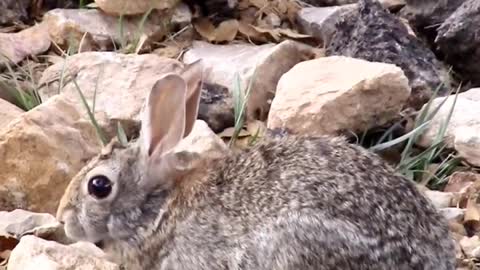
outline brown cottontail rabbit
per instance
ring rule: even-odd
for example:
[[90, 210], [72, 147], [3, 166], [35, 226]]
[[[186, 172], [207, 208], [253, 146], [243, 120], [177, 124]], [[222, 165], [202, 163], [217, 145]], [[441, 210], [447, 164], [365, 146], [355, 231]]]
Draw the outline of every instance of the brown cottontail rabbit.
[[397, 174], [375, 155], [358, 146], [351, 145], [340, 138], [321, 137], [311, 138], [288, 136], [280, 138], [266, 137], [252, 148], [241, 153], [226, 153], [223, 158], [215, 160], [199, 160], [190, 165], [189, 160], [171, 151], [191, 130], [196, 118], [203, 71], [201, 61], [186, 66], [184, 73], [164, 75], [154, 86], [147, 100], [139, 139], [125, 147], [112, 143], [109, 150], [98, 156], [72, 180], [59, 206], [57, 218], [64, 223], [67, 235], [74, 239], [100, 243], [112, 260], [122, 264], [128, 269], [250, 269], [254, 270], [281, 269], [319, 270], [326, 269], [455, 269], [454, 245], [445, 221], [410, 181]]

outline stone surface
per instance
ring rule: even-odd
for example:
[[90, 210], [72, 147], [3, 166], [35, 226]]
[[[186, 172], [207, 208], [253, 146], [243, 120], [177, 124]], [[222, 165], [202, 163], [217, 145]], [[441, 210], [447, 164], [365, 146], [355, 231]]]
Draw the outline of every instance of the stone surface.
[[468, 236], [463, 237], [460, 241], [460, 245], [464, 253], [470, 258], [480, 258], [480, 240], [479, 236], [476, 235], [472, 237], [466, 237]]
[[0, 33], [0, 66], [3, 61], [9, 60], [14, 63], [18, 63], [28, 56], [42, 53], [48, 50], [51, 44], [48, 34], [48, 30], [45, 24], [39, 24], [16, 33]]
[[228, 149], [227, 145], [223, 141], [223, 140], [214, 133], [209, 127], [206, 122], [198, 119], [195, 123], [191, 133], [186, 137], [175, 147], [174, 152], [178, 153], [182, 152], [191, 153], [205, 157], [214, 158], [221, 157]]
[[409, 80], [412, 92], [408, 102], [408, 106], [418, 109], [431, 97], [432, 92], [444, 83], [444, 87], [440, 89], [440, 94], [446, 93], [450, 82], [447, 70], [436, 58], [434, 54], [419, 40], [409, 33], [408, 28], [397, 17], [386, 10], [377, 2], [373, 0], [360, 0], [359, 5], [359, 16], [351, 16], [341, 22], [338, 26], [338, 30], [331, 41], [327, 46], [327, 56], [340, 55], [364, 59], [369, 61], [391, 63], [402, 68]]
[[273, 44], [266, 44], [258, 46], [247, 44], [213, 45], [202, 41], [198, 41], [193, 43], [192, 49], [186, 52], [183, 59], [183, 63], [191, 63], [201, 58], [210, 71], [205, 80], [208, 83], [215, 83], [226, 87], [232, 92], [238, 74], [240, 81], [240, 87], [245, 90], [251, 82], [252, 85], [246, 112], [248, 118], [266, 120], [270, 105], [270, 102], [274, 95], [277, 82], [282, 75], [296, 64], [302, 61], [313, 57], [312, 47], [293, 41], [285, 41], [277, 45]]
[[357, 16], [358, 10], [358, 4], [349, 4], [349, 5], [325, 7], [320, 8], [316, 7], [308, 7], [300, 10], [297, 16], [298, 21], [300, 24], [304, 33], [314, 36], [324, 44], [329, 44], [333, 36], [337, 30], [337, 24], [349, 16]]
[[319, 7], [332, 6], [336, 6], [349, 4], [358, 2], [358, 0], [303, 0], [303, 2], [307, 3], [313, 6]]
[[0, 3], [0, 24], [10, 24], [19, 23], [28, 19], [29, 18], [27, 10], [30, 6], [30, 0], [2, 0]]
[[5, 127], [13, 120], [20, 116], [24, 111], [12, 104], [7, 101], [0, 99], [0, 130]]
[[157, 9], [170, 9], [176, 6], [176, 4], [180, 2], [180, 0], [133, 0], [95, 0], [95, 2], [101, 10], [108, 14], [117, 15], [128, 15], [143, 14], [147, 12], [150, 8]]
[[345, 131], [361, 132], [373, 127], [384, 124], [391, 120], [397, 115], [407, 99], [410, 93], [407, 79], [401, 69], [391, 64], [369, 62], [364, 60], [338, 56], [334, 56], [302, 62], [298, 64], [282, 76], [278, 83], [276, 95], [272, 103], [268, 121], [268, 129], [285, 128], [294, 133], [314, 135], [341, 133]]
[[110, 262], [98, 255], [99, 251], [95, 252], [90, 252], [86, 249], [75, 246], [70, 246], [62, 245], [58, 243], [41, 239], [34, 236], [24, 236], [12, 252], [10, 256], [7, 269], [10, 270], [71, 270], [69, 269], [84, 270], [98, 269], [105, 270], [120, 270], [119, 266]]
[[48, 29], [51, 39], [57, 44], [62, 47], [70, 47], [78, 49], [85, 33], [88, 33], [83, 40], [82, 52], [94, 47], [102, 50], [106, 50], [113, 47], [112, 41], [118, 46], [123, 42], [130, 43], [139, 38], [142, 33], [150, 37], [160, 38], [165, 34], [167, 30], [165, 22], [169, 20], [169, 16], [151, 16], [145, 22], [141, 29], [140, 26], [141, 16], [127, 17], [123, 19], [123, 37], [119, 30], [119, 17], [108, 15], [96, 9], [55, 9], [46, 13], [43, 17], [44, 23], [48, 25]]
[[23, 114], [6, 128], [0, 130], [0, 155], [3, 159], [0, 163], [0, 211], [7, 211], [20, 208], [38, 212], [55, 213], [58, 201], [71, 178], [100, 150], [100, 143], [93, 127], [81, 111], [77, 110], [74, 103], [65, 100], [59, 96], [47, 101], [34, 109]]
[[[459, 94], [456, 102], [455, 107], [445, 133], [444, 141], [449, 148], [456, 149], [459, 155], [464, 158], [473, 165], [480, 166], [480, 117], [480, 88], [475, 88], [463, 93]], [[434, 142], [441, 127], [445, 123], [452, 108], [455, 97], [451, 95], [434, 116], [429, 126], [419, 138], [417, 143], [422, 146], [427, 147]], [[445, 97], [439, 97], [434, 100], [430, 108], [430, 113], [441, 104]]]
[[146, 97], [155, 82], [165, 73], [180, 71], [183, 66], [181, 62], [151, 54], [136, 55], [132, 54], [122, 54], [111, 52], [86, 52], [69, 57], [64, 68], [64, 63], [60, 62], [50, 67], [45, 70], [39, 84], [42, 86], [39, 90], [42, 99], [46, 100], [58, 94], [58, 86], [63, 71], [64, 79], [66, 83], [61, 91], [62, 95], [73, 101], [78, 109], [84, 110], [84, 106], [79, 96], [78, 90], [70, 79], [75, 77], [81, 91], [88, 101], [90, 106], [93, 106], [93, 100], [96, 90], [96, 113], [108, 122], [99, 121], [102, 126], [107, 126], [114, 121], [121, 120], [125, 127], [139, 124], [140, 118], [140, 111]]
[[433, 29], [437, 28], [432, 26], [438, 25], [444, 22], [465, 0], [405, 0], [406, 4], [405, 8], [402, 9], [401, 14], [403, 17], [407, 18], [412, 25], [418, 28], [431, 27], [429, 28]]
[[443, 208], [438, 211], [449, 221], [462, 222], [464, 218], [465, 212], [466, 210], [464, 209], [452, 207], [446, 207], [448, 208]]
[[397, 10], [405, 6], [406, 4], [406, 0], [379, 0], [379, 1], [382, 5], [384, 7], [390, 10]]
[[435, 42], [438, 46], [439, 50], [445, 55], [445, 61], [452, 65], [462, 78], [467, 81], [471, 81], [474, 85], [479, 86], [480, 82], [480, 52], [480, 1], [476, 0], [468, 0], [458, 7], [443, 23], [438, 29], [438, 33]]
[[423, 193], [432, 203], [437, 209], [441, 209], [450, 207], [456, 196], [456, 193], [450, 192], [444, 192], [432, 190], [423, 190]]

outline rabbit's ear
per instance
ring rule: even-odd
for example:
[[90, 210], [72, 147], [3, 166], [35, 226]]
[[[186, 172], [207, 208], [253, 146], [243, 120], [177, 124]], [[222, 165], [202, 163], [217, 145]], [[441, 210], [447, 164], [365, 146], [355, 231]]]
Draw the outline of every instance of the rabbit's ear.
[[197, 118], [201, 92], [202, 88], [202, 79], [204, 71], [203, 64], [202, 60], [198, 60], [186, 66], [184, 70], [181, 74], [182, 78], [186, 81], [187, 85], [187, 98], [185, 106], [186, 111], [185, 118], [185, 131], [184, 135], [185, 137], [189, 135]]
[[185, 129], [185, 110], [187, 86], [183, 78], [175, 74], [168, 74], [155, 83], [147, 99], [144, 113], [142, 121], [142, 132], [143, 146], [145, 151], [149, 157], [154, 156], [163, 155], [177, 145], [180, 140], [184, 137]]

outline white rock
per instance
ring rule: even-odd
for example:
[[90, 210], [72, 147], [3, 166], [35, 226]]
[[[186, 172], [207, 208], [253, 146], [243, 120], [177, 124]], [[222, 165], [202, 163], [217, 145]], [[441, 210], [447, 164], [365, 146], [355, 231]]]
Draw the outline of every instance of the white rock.
[[201, 120], [196, 120], [193, 128], [191, 133], [186, 137], [176, 146], [174, 151], [178, 153], [183, 152], [194, 153], [199, 155], [206, 156], [213, 158], [221, 156], [228, 150], [228, 148], [222, 139], [215, 134], [208, 126], [207, 123]]
[[452, 207], [449, 207], [445, 208], [439, 209], [439, 211], [447, 220], [451, 221], [462, 222], [464, 217], [465, 213], [466, 210], [464, 209]]
[[472, 237], [466, 237], [468, 236], [463, 237], [460, 241], [460, 245], [464, 253], [470, 258], [480, 258], [480, 240], [479, 236], [476, 235]]
[[0, 33], [0, 63], [5, 61], [5, 57], [14, 63], [18, 63], [28, 56], [42, 53], [48, 50], [51, 44], [51, 42], [48, 36], [48, 32], [45, 24], [42, 23], [31, 27], [17, 33]]
[[22, 114], [24, 113], [24, 111], [9, 102], [2, 99], [0, 99], [0, 130], [5, 127], [13, 120], [17, 118]]
[[21, 209], [17, 209], [11, 212], [1, 211], [0, 214], [0, 235], [6, 235], [13, 236], [19, 238], [25, 233], [33, 230], [40, 227], [51, 227], [54, 229], [58, 228], [60, 225], [53, 215], [42, 213], [35, 213], [27, 211]]
[[274, 95], [277, 82], [282, 75], [296, 64], [306, 59], [312, 58], [313, 52], [311, 47], [294, 41], [285, 41], [279, 44], [266, 44], [258, 46], [246, 44], [213, 45], [209, 43], [200, 41], [195, 41], [193, 45], [192, 49], [186, 52], [183, 59], [183, 63], [191, 63], [199, 59], [203, 59], [206, 68], [210, 70], [209, 74], [206, 74], [206, 82], [219, 84], [228, 88], [232, 91], [238, 74], [240, 81], [240, 87], [245, 90], [251, 82], [252, 85], [246, 113], [248, 118], [266, 119], [270, 105], [271, 100]]
[[433, 204], [436, 208], [441, 209], [450, 207], [456, 195], [455, 193], [451, 192], [444, 192], [432, 190], [427, 190], [423, 191], [425, 195]]
[[[461, 157], [465, 158], [468, 162], [476, 166], [480, 166], [480, 117], [480, 88], [476, 88], [459, 94], [455, 106], [453, 113], [447, 127], [444, 140], [448, 147], [456, 149]], [[433, 144], [438, 135], [441, 127], [446, 121], [454, 102], [454, 94], [448, 98], [433, 118], [429, 126], [419, 138], [417, 143], [422, 146], [427, 147]], [[432, 102], [429, 113], [439, 106], [446, 97], [439, 97]]]
[[169, 9], [175, 7], [176, 4], [180, 2], [180, 0], [95, 0], [95, 3], [105, 12], [109, 14], [116, 15], [120, 15], [122, 14], [127, 15], [142, 14], [147, 12], [150, 8], [159, 9]]
[[120, 268], [115, 264], [101, 257], [96, 253], [87, 252], [86, 248], [77, 248], [74, 246], [66, 246], [52, 241], [48, 241], [32, 236], [23, 236], [10, 255], [7, 270], [68, 270], [72, 269], [81, 270], [90, 270], [94, 269], [109, 270], [119, 270]]
[[410, 94], [408, 80], [401, 69], [391, 64], [379, 63], [339, 56], [333, 56], [302, 62], [298, 64], [282, 76], [278, 83], [276, 95], [272, 103], [267, 126], [272, 129], [277, 128], [284, 128], [294, 133], [315, 135], [326, 134], [335, 134], [348, 130], [355, 132], [363, 131], [378, 125], [382, 125], [393, 119], [400, 111]]

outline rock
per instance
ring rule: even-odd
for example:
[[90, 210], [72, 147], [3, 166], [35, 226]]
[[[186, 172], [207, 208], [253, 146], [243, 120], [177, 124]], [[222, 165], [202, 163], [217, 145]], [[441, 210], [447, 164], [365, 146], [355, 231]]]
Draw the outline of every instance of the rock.
[[80, 89], [91, 106], [96, 90], [96, 109], [97, 115], [102, 116], [105, 122], [98, 120], [102, 126], [116, 125], [112, 122], [120, 120], [129, 129], [139, 125], [140, 118], [139, 114], [145, 98], [154, 84], [164, 73], [181, 71], [183, 64], [175, 60], [158, 56], [154, 54], [144, 54], [140, 55], [130, 54], [122, 54], [111, 52], [87, 52], [70, 56], [64, 67], [64, 63], [60, 62], [46, 69], [39, 83], [40, 87], [39, 91], [42, 99], [46, 100], [58, 94], [58, 86], [63, 71], [65, 85], [61, 91], [63, 96], [74, 102], [77, 109], [86, 111], [74, 83], [69, 78], [75, 77]]
[[107, 270], [120, 270], [119, 266], [101, 257], [94, 253], [89, 252], [85, 249], [74, 246], [70, 246], [62, 245], [58, 243], [41, 239], [34, 236], [24, 236], [12, 252], [10, 256], [7, 269], [10, 270], [67, 270], [71, 269], [82, 270], [98, 269]]
[[212, 130], [216, 133], [218, 133], [229, 127], [233, 127], [235, 123], [233, 105], [233, 98], [227, 87], [215, 84], [203, 83], [203, 86], [200, 99], [200, 103], [198, 113], [198, 119], [205, 121]]
[[51, 43], [48, 34], [48, 30], [44, 24], [38, 24], [17, 33], [0, 33], [0, 63], [9, 60], [14, 63], [18, 63], [27, 57], [27, 56], [40, 54], [48, 50]]
[[432, 203], [437, 209], [441, 209], [450, 207], [454, 201], [456, 197], [456, 194], [452, 192], [444, 192], [432, 190], [423, 190], [423, 193]]
[[379, 0], [379, 1], [382, 5], [385, 8], [393, 11], [398, 10], [406, 5], [406, 0]]
[[181, 0], [134, 0], [136, 1], [128, 0], [95, 0], [95, 2], [101, 10], [108, 14], [115, 15], [115, 16], [122, 15], [129, 15], [144, 14], [152, 8], [161, 10], [166, 9], [170, 9], [176, 6]]
[[25, 235], [33, 235], [38, 237], [57, 241], [63, 243], [71, 243], [72, 241], [67, 238], [63, 229], [63, 227], [52, 215], [44, 213], [35, 213], [19, 209], [9, 212], [0, 212], [0, 243], [2, 237], [7, 238], [13, 238], [20, 240]]
[[186, 137], [175, 147], [174, 152], [178, 153], [182, 152], [190, 154], [198, 155], [203, 157], [216, 158], [221, 157], [228, 149], [227, 145], [225, 144], [223, 140], [219, 137], [208, 127], [207, 123], [201, 120], [197, 120], [195, 123], [191, 133]]
[[[480, 166], [480, 120], [477, 115], [480, 115], [480, 88], [476, 88], [459, 94], [452, 114], [445, 133], [444, 141], [449, 148], [457, 150], [458, 154], [473, 165]], [[427, 129], [422, 133], [417, 142], [420, 146], [427, 147], [433, 144], [441, 127], [447, 119], [454, 102], [455, 97], [453, 95], [448, 97], [440, 97], [435, 99], [432, 103], [429, 112], [430, 115], [436, 107], [437, 108], [445, 98], [448, 98], [443, 105], [433, 117]]]
[[401, 69], [391, 64], [369, 62], [364, 60], [338, 56], [332, 56], [299, 63], [281, 77], [277, 87], [277, 92], [271, 107], [268, 122], [268, 129], [285, 128], [293, 133], [314, 135], [329, 134], [336, 134], [346, 131], [361, 132], [376, 126], [385, 124], [397, 115], [407, 99], [410, 93], [407, 79]]
[[421, 30], [426, 30], [421, 28], [428, 27], [434, 29], [437, 27], [432, 27], [443, 23], [465, 0], [444, 0], [440, 1], [436, 0], [405, 0], [406, 6], [402, 9], [401, 13], [402, 17], [405, 17], [412, 25]]
[[[288, 40], [278, 44], [266, 44], [258, 46], [247, 44], [213, 45], [205, 42], [199, 41], [194, 42], [191, 50], [188, 51], [184, 54], [183, 63], [191, 63], [199, 59], [203, 59], [206, 68], [210, 69], [210, 72], [204, 80], [208, 83], [212, 83], [221, 85], [228, 88], [232, 92], [238, 74], [240, 78], [240, 87], [245, 90], [251, 82], [252, 87], [247, 105], [246, 114], [249, 119], [256, 119], [265, 120], [268, 114], [270, 102], [274, 95], [277, 82], [282, 75], [296, 64], [302, 61], [313, 57], [312, 47], [293, 41]], [[229, 62], [224, 60], [229, 58]]]
[[3, 159], [0, 163], [0, 210], [7, 211], [19, 208], [42, 213], [55, 213], [58, 202], [69, 181], [86, 163], [92, 157], [100, 150], [100, 142], [91, 123], [84, 117], [84, 113], [76, 108], [75, 104], [59, 96], [47, 101], [30, 111], [23, 114], [0, 132], [0, 155]]
[[5, 127], [13, 120], [20, 116], [24, 111], [12, 104], [7, 101], [0, 99], [0, 130]]
[[0, 25], [5, 24], [11, 24], [20, 23], [27, 20], [29, 18], [27, 10], [30, 6], [30, 0], [2, 0], [0, 3]]
[[[149, 37], [161, 38], [167, 31], [165, 20], [169, 20], [169, 16], [151, 16], [145, 22], [142, 28], [140, 28], [141, 16], [127, 17], [123, 19], [123, 37], [119, 30], [119, 18], [114, 16], [105, 14], [98, 10], [94, 9], [55, 9], [46, 13], [43, 18], [44, 23], [48, 25], [49, 34], [52, 40], [58, 45], [65, 48], [70, 47], [78, 49], [81, 41], [85, 34], [88, 33], [83, 41], [82, 47], [84, 52], [90, 47], [96, 47], [103, 51], [113, 47], [112, 40], [117, 45], [132, 43], [143, 33]], [[137, 1], [131, 1], [136, 3]]]
[[309, 4], [313, 6], [319, 7], [332, 6], [337, 6], [350, 4], [358, 2], [358, 0], [303, 0], [302, 2], [308, 3]]
[[475, 85], [480, 85], [480, 67], [478, 64], [480, 61], [480, 50], [478, 49], [480, 45], [480, 1], [476, 0], [468, 0], [458, 7], [443, 23], [438, 29], [438, 33], [435, 42], [438, 46], [439, 50], [445, 55], [445, 61], [452, 65], [465, 81], [469, 80]]
[[350, 16], [338, 24], [336, 33], [327, 47], [327, 56], [336, 55], [342, 55], [377, 62], [382, 62], [394, 64], [402, 68], [408, 78], [412, 93], [408, 102], [408, 106], [418, 109], [430, 98], [433, 91], [444, 83], [444, 85], [440, 90], [440, 94], [445, 94], [449, 88], [450, 82], [447, 70], [436, 58], [434, 54], [419, 40], [409, 33], [408, 28], [397, 17], [386, 10], [377, 2], [373, 0], [360, 0], [359, 5], [359, 16]]
[[465, 214], [465, 209], [458, 208], [452, 207], [449, 207], [440, 209], [439, 208], [439, 212], [449, 221], [451, 221], [462, 222]]
[[316, 38], [324, 44], [329, 44], [333, 36], [337, 30], [337, 24], [349, 16], [355, 16], [358, 12], [358, 4], [349, 4], [349, 5], [325, 7], [320, 8], [316, 7], [309, 7], [301, 9], [298, 13], [297, 19], [302, 28], [303, 32]]
[[173, 12], [172, 18], [171, 19], [171, 23], [176, 25], [180, 28], [181, 28], [185, 27], [190, 24], [193, 16], [192, 12], [190, 10], [189, 6], [184, 3], [179, 3], [181, 4], [177, 5]]
[[478, 174], [470, 172], [454, 172], [449, 178], [448, 182], [444, 188], [445, 193], [446, 192], [456, 192], [463, 193], [467, 191], [468, 187], [469, 187], [474, 183], [477, 181], [480, 181], [480, 174]]
[[460, 241], [460, 245], [464, 253], [470, 258], [480, 258], [480, 240], [479, 236], [476, 235], [472, 237], [466, 237], [468, 236], [463, 237]]

